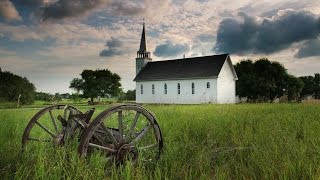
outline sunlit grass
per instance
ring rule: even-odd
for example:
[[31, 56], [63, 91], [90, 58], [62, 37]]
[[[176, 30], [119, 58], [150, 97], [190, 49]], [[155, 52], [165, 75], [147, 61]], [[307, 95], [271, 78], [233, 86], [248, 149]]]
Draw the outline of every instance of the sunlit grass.
[[[165, 146], [164, 151], [159, 161], [147, 164], [139, 163], [135, 168], [129, 164], [125, 166], [105, 168], [105, 161], [102, 154], [97, 153], [85, 159], [79, 157], [77, 150], [78, 140], [71, 141], [64, 147], [36, 146], [23, 154], [21, 154], [21, 140], [24, 129], [32, 116], [36, 113], [39, 109], [24, 109], [0, 110], [0, 177], [6, 179], [101, 179], [105, 178], [116, 179], [223, 179], [316, 179], [320, 177], [320, 106], [316, 104], [242, 104], [240, 105], [147, 105], [146, 108], [154, 113], [161, 128]], [[94, 116], [108, 107], [98, 106]], [[84, 112], [91, 107], [80, 107]]]

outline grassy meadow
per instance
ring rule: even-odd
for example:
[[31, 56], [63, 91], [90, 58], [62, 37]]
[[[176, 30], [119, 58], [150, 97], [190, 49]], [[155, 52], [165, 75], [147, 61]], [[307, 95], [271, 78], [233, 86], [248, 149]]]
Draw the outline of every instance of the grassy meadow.
[[[130, 164], [117, 168], [112, 168], [106, 176], [104, 168], [104, 161], [100, 154], [96, 154], [86, 159], [80, 158], [77, 153], [77, 143], [71, 143], [67, 147], [51, 148], [45, 148], [41, 146], [25, 153], [21, 154], [21, 140], [24, 129], [30, 119], [39, 109], [26, 108], [22, 109], [0, 109], [0, 179], [112, 179], [320, 179], [320, 104], [239, 104], [237, 105], [146, 105], [145, 107], [154, 113], [161, 128], [165, 146], [160, 161], [147, 165], [139, 164], [134, 168]], [[109, 106], [97, 106], [96, 115]], [[80, 110], [86, 110], [90, 108], [82, 106]]]

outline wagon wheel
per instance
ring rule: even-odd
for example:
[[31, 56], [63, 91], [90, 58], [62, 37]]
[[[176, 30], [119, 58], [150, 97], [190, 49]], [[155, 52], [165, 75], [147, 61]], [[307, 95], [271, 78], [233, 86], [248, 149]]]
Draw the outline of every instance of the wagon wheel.
[[85, 131], [82, 136], [78, 150], [81, 156], [84, 157], [96, 151], [102, 153], [106, 158], [106, 163], [113, 163], [117, 165], [123, 164], [129, 160], [134, 164], [138, 162], [153, 162], [158, 160], [163, 146], [163, 143], [160, 129], [153, 115], [141, 106], [134, 104], [126, 104], [124, 105], [118, 105], [104, 111], [96, 117]]
[[35, 142], [36, 143], [44, 142], [45, 143], [51, 143], [51, 145], [62, 145], [66, 138], [73, 135], [73, 134], [77, 128], [81, 127], [72, 119], [73, 115], [79, 115], [84, 114], [74, 107], [66, 105], [54, 105], [45, 108], [36, 113], [29, 122], [24, 132], [22, 140], [22, 148], [25, 148], [27, 143]]

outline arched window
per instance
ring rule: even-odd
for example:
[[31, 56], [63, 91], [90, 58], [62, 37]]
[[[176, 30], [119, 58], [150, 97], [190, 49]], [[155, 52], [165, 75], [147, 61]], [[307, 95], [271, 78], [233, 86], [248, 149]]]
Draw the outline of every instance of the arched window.
[[207, 88], [210, 88], [210, 84], [211, 83], [207, 82]]
[[195, 86], [193, 82], [192, 85], [192, 94], [195, 94]]
[[179, 95], [180, 93], [180, 83], [178, 83], [177, 86], [177, 91]]
[[141, 94], [143, 94], [143, 85], [141, 83]]
[[155, 87], [153, 83], [152, 86], [152, 94], [155, 94]]
[[167, 94], [167, 84], [165, 82], [164, 87], [164, 94]]

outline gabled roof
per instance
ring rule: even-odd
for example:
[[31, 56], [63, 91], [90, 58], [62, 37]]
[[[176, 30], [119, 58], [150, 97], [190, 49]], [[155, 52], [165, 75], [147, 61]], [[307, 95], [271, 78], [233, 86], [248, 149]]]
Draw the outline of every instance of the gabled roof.
[[[144, 68], [142, 68], [133, 81], [143, 81], [158, 80], [181, 79], [207, 78], [210, 77], [218, 77], [219, 73], [225, 61], [228, 60], [229, 56], [228, 54], [217, 55], [200, 57], [187, 58], [183, 59], [171, 60], [162, 61], [148, 62]], [[235, 77], [236, 79], [236, 75], [234, 72]]]

